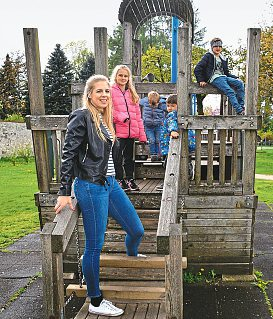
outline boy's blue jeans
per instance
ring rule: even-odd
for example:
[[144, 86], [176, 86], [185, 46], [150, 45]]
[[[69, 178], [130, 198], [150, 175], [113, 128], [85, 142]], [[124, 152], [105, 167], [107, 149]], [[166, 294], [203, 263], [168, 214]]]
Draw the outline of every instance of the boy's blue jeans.
[[224, 76], [220, 76], [215, 79], [211, 84], [217, 88], [225, 94], [228, 98], [231, 104], [234, 108], [237, 114], [243, 111], [245, 96], [244, 86], [243, 82], [237, 79], [230, 77]]
[[101, 295], [99, 284], [100, 255], [104, 242], [104, 238], [107, 225], [108, 216], [113, 217], [122, 227], [126, 232], [125, 242], [127, 255], [135, 257], [138, 253], [138, 247], [144, 234], [144, 229], [135, 209], [127, 196], [116, 181], [114, 176], [107, 177], [107, 183], [103, 185], [96, 184], [76, 178], [74, 184], [74, 191], [82, 213], [85, 236], [85, 249], [82, 264], [83, 273], [87, 286], [87, 292], [89, 297], [97, 297]]
[[145, 127], [145, 132], [148, 140], [150, 151], [150, 155], [160, 155], [159, 147], [160, 139], [161, 126], [151, 128]]

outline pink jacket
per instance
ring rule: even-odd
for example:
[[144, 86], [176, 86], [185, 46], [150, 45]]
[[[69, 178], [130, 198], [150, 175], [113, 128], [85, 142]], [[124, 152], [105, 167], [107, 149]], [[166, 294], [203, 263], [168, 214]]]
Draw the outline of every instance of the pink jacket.
[[138, 103], [137, 104], [132, 101], [131, 94], [129, 90], [127, 90], [124, 92], [119, 88], [117, 84], [114, 84], [111, 89], [112, 98], [113, 104], [113, 121], [115, 126], [116, 136], [120, 138], [134, 138], [139, 139], [140, 142], [147, 142], [146, 134], [145, 134], [143, 122], [141, 116], [140, 107]]

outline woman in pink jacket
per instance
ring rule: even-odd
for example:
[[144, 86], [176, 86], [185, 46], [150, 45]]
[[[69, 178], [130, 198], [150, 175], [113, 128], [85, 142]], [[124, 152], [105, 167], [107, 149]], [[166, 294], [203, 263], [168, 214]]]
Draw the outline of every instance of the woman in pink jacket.
[[[120, 154], [119, 158], [115, 160], [116, 179], [118, 180], [122, 188], [126, 191], [130, 190], [135, 191], [140, 189], [135, 182], [133, 177], [134, 173], [134, 162], [133, 158], [134, 142], [136, 138], [141, 142], [148, 142], [145, 133], [139, 105], [139, 97], [132, 83], [132, 77], [130, 69], [124, 65], [117, 65], [114, 69], [111, 76], [111, 89], [113, 105], [113, 119], [115, 127], [116, 135], [119, 141], [120, 147]], [[124, 180], [123, 167], [125, 171], [126, 178]]]

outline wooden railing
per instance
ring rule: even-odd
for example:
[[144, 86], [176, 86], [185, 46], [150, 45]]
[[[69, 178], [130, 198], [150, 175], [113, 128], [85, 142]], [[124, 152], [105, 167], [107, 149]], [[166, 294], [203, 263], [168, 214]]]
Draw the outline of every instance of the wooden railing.
[[[48, 318], [64, 318], [63, 308], [64, 310], [64, 289], [63, 266], [63, 254], [67, 247], [78, 220], [78, 210], [73, 211], [67, 207], [62, 210], [62, 214], [56, 216], [53, 222], [47, 223], [45, 224], [41, 233], [42, 255], [43, 286], [43, 294], [45, 317]], [[74, 200], [73, 205], [77, 204]]]

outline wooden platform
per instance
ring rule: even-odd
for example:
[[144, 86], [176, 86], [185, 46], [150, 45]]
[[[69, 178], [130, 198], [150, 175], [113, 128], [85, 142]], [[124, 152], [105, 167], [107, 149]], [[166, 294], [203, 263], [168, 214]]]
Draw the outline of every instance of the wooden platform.
[[[124, 309], [124, 314], [114, 318], [131, 319], [166, 319], [165, 307], [165, 303], [141, 301], [139, 302], [128, 303], [120, 302], [113, 303], [118, 307]], [[112, 318], [114, 317], [99, 316], [88, 313], [88, 308], [89, 304], [87, 301], [80, 310], [78, 314], [74, 319], [101, 319]]]

